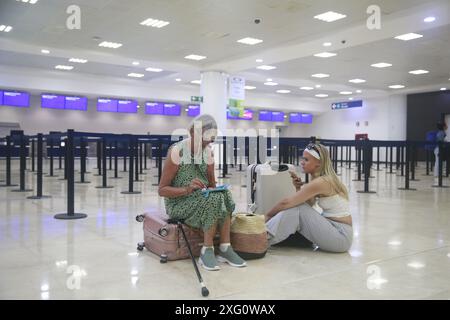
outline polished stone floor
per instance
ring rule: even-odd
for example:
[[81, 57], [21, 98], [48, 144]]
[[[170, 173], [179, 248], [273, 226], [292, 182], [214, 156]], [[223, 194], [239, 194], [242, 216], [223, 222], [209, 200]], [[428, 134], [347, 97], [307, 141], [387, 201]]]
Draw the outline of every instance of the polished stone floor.
[[[88, 214], [88, 218], [74, 221], [54, 220], [53, 215], [67, 210], [65, 181], [60, 180], [63, 171], [56, 171], [58, 178], [44, 178], [44, 193], [53, 196], [48, 199], [30, 200], [25, 197], [36, 192], [20, 193], [11, 192], [12, 188], [0, 188], [0, 299], [202, 299], [197, 279], [190, 260], [160, 264], [158, 257], [147, 251], [136, 252], [136, 243], [142, 240], [142, 224], [135, 222], [135, 216], [143, 211], [163, 210], [163, 200], [158, 197], [155, 176], [157, 172], [153, 165], [141, 177], [145, 182], [135, 182], [135, 189], [143, 192], [138, 195], [126, 195], [119, 193], [128, 189], [128, 177], [120, 171], [121, 179], [107, 179], [113, 189], [96, 189], [102, 178], [88, 174], [87, 179], [92, 183], [75, 186], [75, 211]], [[450, 189], [432, 188], [432, 177], [424, 175], [424, 169], [420, 167], [416, 177], [421, 180], [410, 183], [418, 191], [404, 191], [396, 189], [404, 184], [404, 178], [384, 171], [374, 172], [370, 187], [377, 194], [360, 194], [355, 191], [363, 189], [363, 183], [352, 181], [355, 177], [354, 170], [338, 168], [351, 193], [351, 209], [354, 221], [354, 242], [349, 254], [333, 254], [302, 248], [272, 247], [264, 259], [249, 261], [247, 268], [237, 269], [224, 265], [219, 272], [201, 271], [210, 292], [209, 299], [450, 299]], [[230, 183], [239, 212], [246, 210], [245, 173], [230, 169], [232, 176], [224, 182]], [[35, 188], [36, 175], [27, 171], [26, 186]], [[0, 160], [0, 181], [5, 177], [4, 162]], [[90, 159], [90, 171], [94, 172], [95, 161]], [[18, 183], [19, 177], [15, 172], [13, 182]]]

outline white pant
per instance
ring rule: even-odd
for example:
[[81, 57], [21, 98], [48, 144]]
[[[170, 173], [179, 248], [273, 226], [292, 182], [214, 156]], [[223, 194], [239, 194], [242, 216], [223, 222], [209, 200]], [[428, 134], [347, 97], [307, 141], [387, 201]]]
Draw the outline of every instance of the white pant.
[[269, 242], [272, 246], [285, 240], [291, 235], [297, 232], [301, 234], [307, 239], [318, 246], [321, 250], [340, 253], [349, 251], [353, 238], [353, 228], [349, 225], [329, 220], [321, 215], [308, 204], [304, 204], [297, 207], [286, 210], [279, 213], [267, 222], [266, 225], [269, 235]]
[[438, 177], [439, 175], [439, 147], [437, 147], [434, 149], [435, 159], [434, 173], [434, 177]]

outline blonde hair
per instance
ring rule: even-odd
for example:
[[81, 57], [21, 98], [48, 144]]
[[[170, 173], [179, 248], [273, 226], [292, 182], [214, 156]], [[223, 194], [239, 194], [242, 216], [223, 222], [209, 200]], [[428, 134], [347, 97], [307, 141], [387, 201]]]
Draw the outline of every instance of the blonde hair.
[[319, 152], [320, 158], [319, 176], [324, 178], [324, 180], [328, 182], [333, 190], [335, 192], [343, 197], [348, 200], [349, 198], [348, 191], [345, 185], [341, 182], [336, 173], [333, 167], [328, 150], [326, 147], [320, 144], [314, 144]]

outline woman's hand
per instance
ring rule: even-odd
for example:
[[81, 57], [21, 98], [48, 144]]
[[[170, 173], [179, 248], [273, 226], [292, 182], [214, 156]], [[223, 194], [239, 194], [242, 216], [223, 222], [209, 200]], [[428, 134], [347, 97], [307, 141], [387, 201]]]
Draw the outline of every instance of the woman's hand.
[[194, 178], [187, 187], [189, 195], [190, 194], [194, 192], [194, 191], [199, 190], [206, 188], [206, 186], [200, 179], [196, 178]]
[[290, 173], [292, 180], [292, 182], [297, 191], [299, 191], [300, 190], [303, 183], [300, 177], [297, 176], [294, 172], [290, 171], [288, 172]]

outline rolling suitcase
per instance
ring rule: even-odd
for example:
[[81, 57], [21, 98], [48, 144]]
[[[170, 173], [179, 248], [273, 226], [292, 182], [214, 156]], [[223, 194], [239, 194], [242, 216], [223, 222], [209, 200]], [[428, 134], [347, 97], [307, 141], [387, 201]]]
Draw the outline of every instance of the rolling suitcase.
[[287, 165], [283, 164], [279, 165], [272, 165], [267, 163], [265, 164], [256, 164], [250, 165], [247, 169], [247, 201], [249, 211], [255, 214], [265, 214], [271, 209], [282, 199], [295, 193], [296, 191], [292, 183], [292, 179], [289, 173], [289, 170], [295, 172], [295, 167], [292, 165]]
[[[189, 250], [180, 228], [177, 223], [170, 223], [169, 218], [165, 213], [157, 212], [145, 213], [137, 218], [139, 222], [143, 220], [144, 242], [138, 245], [138, 250], [142, 250], [144, 246], [147, 250], [161, 257], [161, 262], [185, 259], [190, 258]], [[201, 248], [203, 244], [203, 232], [200, 230], [191, 228], [185, 225], [182, 225], [191, 249], [194, 256], [199, 256]]]

